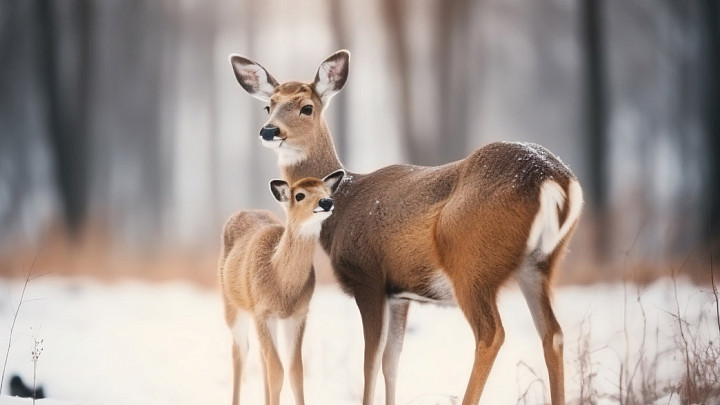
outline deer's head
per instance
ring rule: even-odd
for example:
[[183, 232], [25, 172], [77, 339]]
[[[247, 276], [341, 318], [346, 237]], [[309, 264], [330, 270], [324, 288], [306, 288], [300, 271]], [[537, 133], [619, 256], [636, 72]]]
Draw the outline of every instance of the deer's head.
[[332, 173], [321, 180], [316, 178], [304, 178], [290, 185], [285, 180], [271, 180], [269, 184], [273, 196], [286, 209], [287, 219], [287, 228], [297, 230], [301, 235], [314, 236], [319, 236], [322, 222], [330, 216], [334, 208], [334, 204], [331, 197], [341, 182], [345, 174], [345, 170], [339, 170]]
[[304, 160], [311, 145], [327, 132], [327, 125], [322, 113], [334, 95], [342, 89], [348, 77], [350, 53], [342, 49], [327, 58], [318, 69], [313, 82], [307, 83], [291, 81], [280, 84], [266, 69], [256, 62], [238, 55], [230, 55], [229, 59], [238, 82], [252, 96], [267, 103], [266, 110], [270, 117], [260, 131], [260, 136], [263, 145], [278, 152], [280, 166], [288, 166]]

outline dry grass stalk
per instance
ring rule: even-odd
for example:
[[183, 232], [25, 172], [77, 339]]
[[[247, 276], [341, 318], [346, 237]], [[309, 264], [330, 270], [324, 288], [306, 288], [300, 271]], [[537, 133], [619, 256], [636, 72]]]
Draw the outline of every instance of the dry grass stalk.
[[576, 360], [580, 376], [580, 395], [578, 400], [578, 404], [593, 405], [597, 404], [597, 398], [598, 394], [594, 384], [597, 373], [593, 370], [593, 366], [590, 347], [591, 325], [588, 324], [587, 331], [585, 329], [587, 318], [584, 318], [580, 326], [580, 332], [578, 336], [577, 345], [578, 358]]
[[38, 256], [36, 255], [28, 272], [25, 276], [22, 290], [17, 307], [15, 309], [13, 312], [13, 319], [10, 327], [8, 339], [8, 343], [4, 362], [1, 375], [0, 373], [0, 392], [4, 386], [4, 382], [9, 354], [13, 341], [13, 334], [15, 327], [18, 315], [21, 307], [24, 302], [24, 298], [27, 287], [30, 281], [35, 278], [31, 278], [32, 272]]
[[528, 405], [528, 396], [531, 391], [532, 387], [536, 384], [541, 384], [541, 391], [543, 394], [543, 403], [547, 403], [545, 396], [546, 389], [545, 384], [542, 378], [537, 374], [533, 368], [523, 361], [519, 361], [516, 365], [516, 371], [517, 369], [516, 378], [519, 387], [521, 385], [520, 380], [520, 369], [523, 368], [530, 372], [533, 378], [526, 386], [525, 390], [521, 393], [519, 393], [517, 401], [517, 405], [523, 404]]

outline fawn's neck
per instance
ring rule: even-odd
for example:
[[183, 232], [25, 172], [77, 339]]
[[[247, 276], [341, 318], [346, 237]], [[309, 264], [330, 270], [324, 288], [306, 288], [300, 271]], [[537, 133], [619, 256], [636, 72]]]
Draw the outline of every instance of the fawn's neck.
[[272, 258], [272, 263], [279, 281], [282, 287], [286, 293], [301, 291], [313, 271], [313, 252], [318, 239], [318, 235], [304, 235], [287, 225], [286, 228], [279, 242], [275, 253]]

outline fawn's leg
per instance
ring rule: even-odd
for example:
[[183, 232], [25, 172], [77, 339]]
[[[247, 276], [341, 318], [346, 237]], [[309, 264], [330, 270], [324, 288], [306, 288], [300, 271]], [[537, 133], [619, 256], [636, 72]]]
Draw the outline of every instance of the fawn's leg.
[[276, 335], [277, 323], [275, 319], [258, 317], [255, 321], [261, 353], [264, 361], [265, 371], [266, 376], [265, 381], [266, 404], [271, 405], [279, 405], [280, 395], [284, 376], [284, 372], [280, 358], [277, 349], [277, 343]]
[[286, 336], [286, 341], [289, 348], [289, 357], [290, 364], [289, 369], [290, 383], [294, 394], [296, 405], [304, 405], [303, 367], [302, 354], [302, 344], [306, 322], [306, 313], [295, 317], [288, 318], [284, 323]]
[[251, 319], [250, 315], [242, 311], [236, 311], [235, 320], [231, 327], [233, 338], [232, 350], [233, 360], [233, 396], [232, 405], [239, 405], [240, 399], [240, 392], [243, 367], [247, 359], [248, 345], [248, 330]]

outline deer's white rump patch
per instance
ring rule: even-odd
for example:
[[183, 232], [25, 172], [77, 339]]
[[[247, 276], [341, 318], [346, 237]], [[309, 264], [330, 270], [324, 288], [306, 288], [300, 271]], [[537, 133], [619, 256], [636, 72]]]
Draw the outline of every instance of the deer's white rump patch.
[[[568, 189], [568, 196], [557, 182], [549, 180], [540, 185], [540, 207], [532, 225], [527, 243], [527, 253], [538, 250], [546, 256], [551, 253], [568, 233], [571, 227], [579, 217], [583, 203], [582, 190], [577, 180], [571, 180]], [[558, 209], [562, 208], [567, 199], [569, 206], [569, 212], [562, 225], [559, 222]]]

